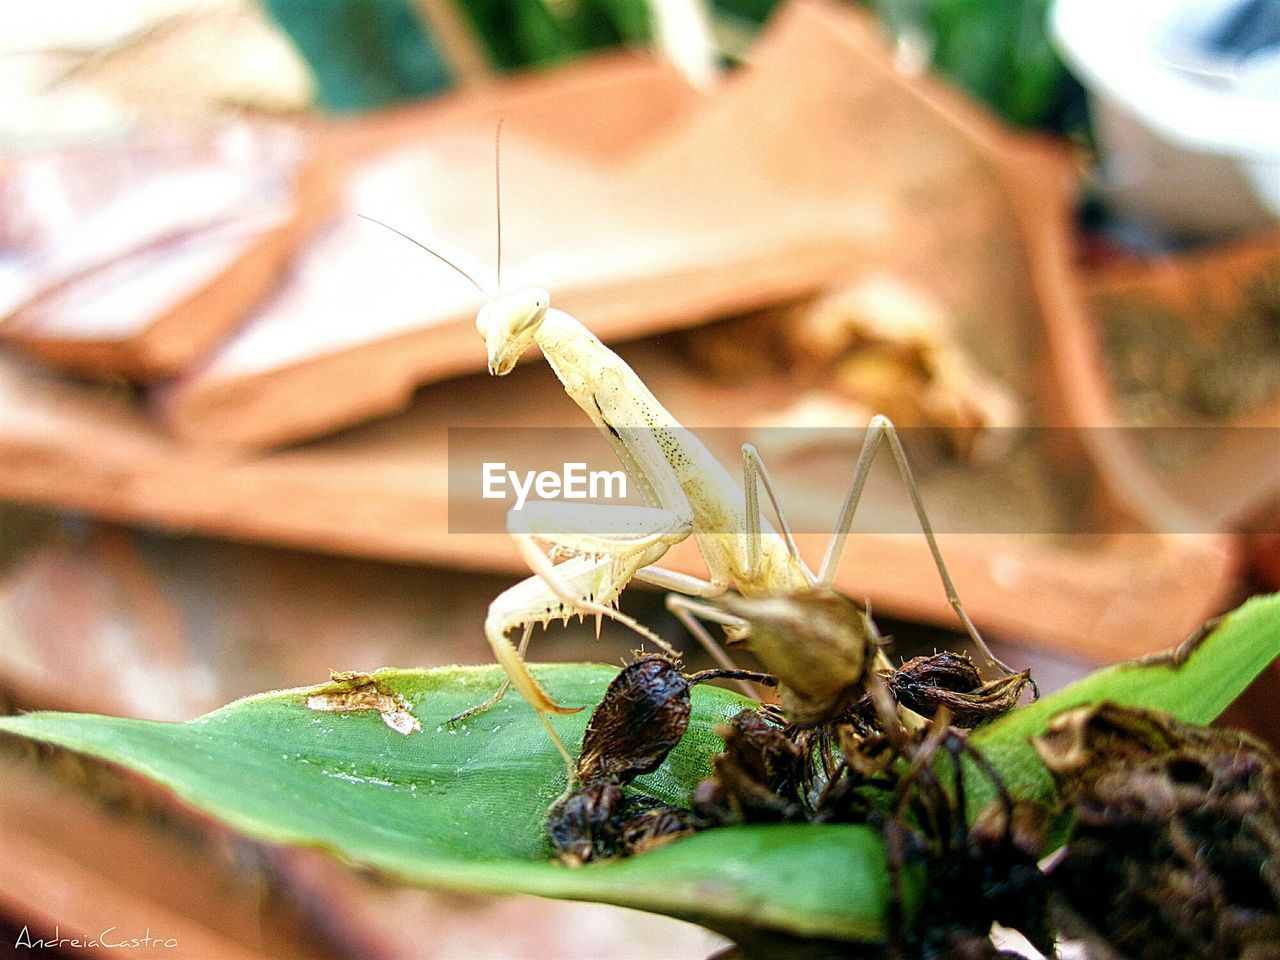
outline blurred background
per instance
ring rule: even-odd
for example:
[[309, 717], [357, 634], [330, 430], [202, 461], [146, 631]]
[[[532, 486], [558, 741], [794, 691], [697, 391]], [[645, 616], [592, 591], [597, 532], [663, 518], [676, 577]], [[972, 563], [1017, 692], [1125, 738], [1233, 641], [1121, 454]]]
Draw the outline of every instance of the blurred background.
[[[482, 626], [488, 603], [526, 569], [507, 536], [449, 471], [473, 460], [610, 459], [540, 357], [501, 380], [489, 377], [473, 317], [487, 294], [366, 217], [378, 218], [449, 258], [490, 292], [498, 285], [494, 131], [502, 125], [502, 287], [536, 285], [621, 352], [683, 424], [697, 428], [733, 471], [744, 440], [760, 444], [806, 555], [816, 564], [852, 474], [861, 428], [880, 411], [904, 427], [922, 491], [965, 606], [1002, 655], [1052, 690], [1100, 664], [1164, 649], [1251, 594], [1280, 588], [1280, 2], [1276, 0], [874, 0], [121, 0], [112, 4], [49, 0], [0, 12], [0, 705], [183, 721], [255, 691], [322, 682], [331, 670], [489, 662]], [[696, 927], [610, 907], [400, 889], [311, 851], [270, 849], [238, 837], [119, 772], [0, 742], [0, 955], [70, 957], [86, 951], [12, 948], [19, 936], [147, 927], [181, 941], [170, 957], [706, 957], [721, 941]], [[873, 608], [898, 657], [964, 646], [896, 473], [879, 465], [836, 582]], [[622, 661], [635, 638], [612, 624], [539, 633], [532, 659]], [[1265, 674], [1227, 718], [1277, 743], [1275, 674]], [[699, 658], [656, 592], [636, 585], [623, 608]], [[686, 542], [666, 564], [696, 574], [701, 560]]]

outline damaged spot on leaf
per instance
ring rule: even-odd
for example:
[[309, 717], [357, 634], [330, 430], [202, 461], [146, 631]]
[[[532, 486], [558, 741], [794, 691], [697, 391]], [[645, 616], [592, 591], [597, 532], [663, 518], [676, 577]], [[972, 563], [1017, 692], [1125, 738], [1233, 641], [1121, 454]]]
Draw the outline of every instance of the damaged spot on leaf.
[[372, 674], [348, 671], [331, 671], [330, 685], [307, 696], [306, 705], [311, 710], [331, 712], [377, 711], [385, 725], [399, 734], [407, 735], [421, 730], [421, 724], [411, 711], [410, 704], [400, 694], [388, 689]]

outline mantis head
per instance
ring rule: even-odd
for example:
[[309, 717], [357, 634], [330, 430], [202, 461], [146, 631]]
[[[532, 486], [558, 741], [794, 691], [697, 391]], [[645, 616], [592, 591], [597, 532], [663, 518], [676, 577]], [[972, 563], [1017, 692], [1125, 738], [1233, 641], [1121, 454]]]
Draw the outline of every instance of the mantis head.
[[489, 373], [498, 376], [508, 374], [525, 350], [532, 344], [549, 308], [550, 294], [541, 288], [530, 288], [500, 296], [483, 307], [476, 316], [476, 329], [486, 342]]

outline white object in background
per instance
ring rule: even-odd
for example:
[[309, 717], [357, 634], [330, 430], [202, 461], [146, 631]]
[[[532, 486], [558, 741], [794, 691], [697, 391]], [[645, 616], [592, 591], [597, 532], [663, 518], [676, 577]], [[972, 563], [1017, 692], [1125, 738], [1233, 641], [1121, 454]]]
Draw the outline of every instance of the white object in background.
[[654, 43], [661, 54], [677, 67], [690, 83], [700, 90], [708, 90], [719, 75], [719, 54], [712, 31], [709, 0], [649, 0], [648, 6], [653, 23]]
[[1051, 16], [1052, 33], [1061, 53], [1090, 92], [1093, 118], [1103, 156], [1105, 196], [1120, 213], [1180, 236], [1216, 236], [1271, 225], [1280, 219], [1280, 45], [1268, 45], [1247, 56], [1214, 55], [1210, 39], [1249, 0], [1056, 0]]

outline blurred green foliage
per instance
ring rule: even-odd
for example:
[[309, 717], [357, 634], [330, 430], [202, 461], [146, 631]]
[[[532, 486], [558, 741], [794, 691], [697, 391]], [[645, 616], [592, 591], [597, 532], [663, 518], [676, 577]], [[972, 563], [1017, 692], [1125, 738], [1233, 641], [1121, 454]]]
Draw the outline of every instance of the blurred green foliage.
[[[263, 0], [264, 5], [307, 61], [315, 78], [320, 106], [333, 111], [352, 112], [439, 93], [453, 82], [444, 53], [428, 34], [412, 0]], [[647, 0], [453, 0], [482, 43], [493, 64], [503, 70], [561, 62], [591, 50], [620, 44], [645, 45], [651, 37]]]
[[[910, 40], [926, 52], [932, 67], [1018, 126], [1066, 130], [1081, 124], [1082, 96], [1054, 52], [1047, 37], [1046, 16], [1051, 0], [858, 0], [874, 11], [891, 33]], [[355, 111], [440, 92], [452, 83], [446, 58], [424, 29], [412, 0], [263, 0], [266, 7], [291, 37], [314, 71], [321, 106], [336, 111]], [[619, 44], [644, 45], [652, 38], [648, 0], [453, 0], [498, 69], [511, 70], [561, 62], [592, 50]], [[755, 30], [770, 16], [781, 0], [713, 0], [715, 15], [738, 30]]]
[[316, 81], [317, 99], [322, 107], [339, 112], [355, 112], [403, 100], [432, 95], [448, 88], [452, 79], [441, 52], [426, 34], [409, 0], [262, 0], [266, 9], [285, 31], [306, 60]]
[[1052, 47], [1048, 34], [1048, 14], [1052, 0], [864, 0], [891, 33], [919, 44], [926, 53], [929, 65], [1014, 125], [1062, 130], [1075, 126], [1081, 93]]
[[[1048, 36], [1048, 14], [1053, 0], [855, 0], [872, 11], [890, 34], [913, 43], [925, 53], [928, 65], [1013, 125], [1063, 132], [1080, 132], [1086, 126], [1083, 91], [1058, 58]], [[713, 0], [717, 15], [738, 22], [763, 23], [782, 0]]]
[[[1053, 0], [857, 0], [872, 11], [891, 34], [919, 46], [931, 68], [947, 78], [1009, 122], [1022, 127], [1068, 132], [1083, 125], [1083, 92], [1054, 52], [1048, 34], [1048, 12]], [[762, 24], [780, 0], [713, 0], [717, 14]]]
[[457, 0], [486, 46], [494, 65], [505, 70], [565, 61], [584, 52], [618, 44], [646, 45], [651, 37], [648, 4], [643, 0], [485, 0]]

